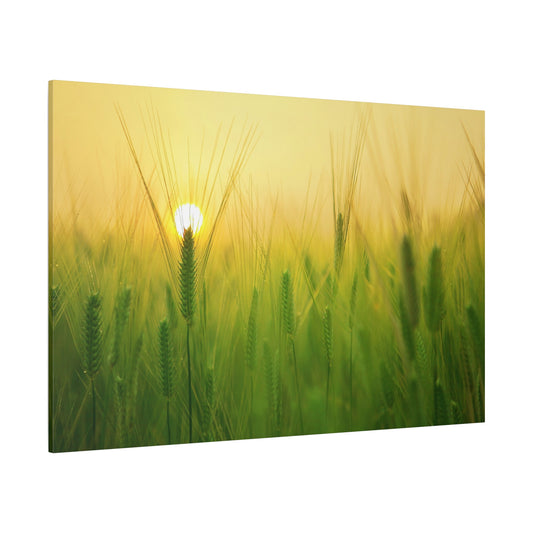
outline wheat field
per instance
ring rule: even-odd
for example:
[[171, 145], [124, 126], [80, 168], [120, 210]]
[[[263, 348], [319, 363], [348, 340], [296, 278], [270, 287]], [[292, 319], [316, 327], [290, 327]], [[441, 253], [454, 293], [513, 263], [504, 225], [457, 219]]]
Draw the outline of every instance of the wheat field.
[[484, 422], [484, 271], [484, 114], [480, 112], [84, 84], [52, 81], [50, 89], [49, 446], [53, 452], [479, 422]]

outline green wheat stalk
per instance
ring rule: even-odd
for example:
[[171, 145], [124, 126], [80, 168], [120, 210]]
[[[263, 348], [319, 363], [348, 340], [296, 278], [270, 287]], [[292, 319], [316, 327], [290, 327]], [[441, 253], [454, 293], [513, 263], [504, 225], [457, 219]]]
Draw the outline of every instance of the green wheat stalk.
[[427, 352], [423, 337], [419, 331], [415, 331], [416, 357], [416, 363], [418, 374], [421, 380], [431, 385], [432, 379], [432, 374], [430, 362]]
[[109, 361], [112, 369], [116, 366], [120, 356], [124, 329], [129, 316], [131, 304], [131, 287], [124, 287], [118, 294], [114, 312], [114, 331], [112, 349]]
[[103, 344], [102, 323], [101, 298], [98, 292], [90, 294], [86, 302], [84, 320], [82, 326], [82, 363], [85, 374], [89, 377], [92, 396], [92, 425], [93, 445], [96, 446], [96, 404], [95, 379], [101, 367], [102, 361], [102, 350]]
[[328, 424], [329, 418], [329, 399], [330, 387], [331, 371], [333, 359], [332, 346], [332, 321], [331, 312], [328, 306], [326, 306], [323, 316], [323, 335], [324, 347], [327, 363], [327, 374], [326, 397], [326, 430], [329, 426]]
[[168, 443], [171, 444], [170, 413], [170, 400], [173, 390], [174, 369], [171, 355], [172, 351], [170, 337], [169, 322], [166, 317], [159, 323], [158, 342], [158, 349], [160, 373], [160, 386], [161, 392], [166, 401], [166, 409], [167, 429]]
[[204, 332], [206, 331], [207, 327], [207, 290], [205, 278], [202, 285], [201, 311], [201, 319]]
[[339, 212], [336, 219], [335, 224], [334, 254], [334, 275], [331, 279], [333, 299], [336, 297], [338, 290], [338, 283], [342, 266], [344, 256], [347, 233], [343, 215]]
[[282, 325], [285, 332], [289, 337], [293, 337], [295, 330], [294, 301], [293, 289], [290, 272], [286, 270], [282, 273], [281, 288], [282, 316]]
[[415, 270], [415, 262], [411, 242], [407, 234], [402, 241], [401, 250], [401, 267], [405, 297], [405, 303], [410, 323], [413, 329], [417, 327], [419, 320], [419, 305], [417, 288]]
[[292, 356], [294, 368], [297, 393], [299, 417], [300, 421], [300, 429], [303, 434], [303, 419], [298, 372], [296, 358], [294, 337], [295, 331], [294, 298], [293, 287], [290, 272], [286, 270], [282, 273], [281, 286], [282, 326], [287, 338]]
[[213, 422], [215, 410], [215, 374], [213, 366], [208, 366], [205, 382], [205, 397], [203, 417], [203, 435], [205, 441], [213, 441]]
[[257, 288], [254, 287], [252, 295], [252, 299], [250, 309], [247, 328], [246, 349], [245, 358], [247, 366], [252, 373], [254, 371], [256, 362], [257, 342], [257, 322], [258, 300], [258, 293]]
[[466, 310], [467, 312], [468, 326], [474, 349], [475, 356], [481, 367], [484, 373], [484, 356], [485, 350], [483, 329], [480, 321], [475, 309], [472, 305], [469, 305]]
[[349, 318], [350, 343], [349, 364], [350, 395], [350, 428], [353, 422], [353, 344], [355, 321], [355, 313], [357, 294], [357, 284], [358, 280], [357, 271], [354, 273], [350, 295]]
[[187, 354], [188, 382], [188, 404], [189, 426], [189, 442], [192, 442], [192, 384], [191, 365], [190, 342], [190, 332], [193, 322], [196, 304], [195, 299], [196, 298], [197, 268], [193, 231], [190, 227], [184, 230], [183, 238], [181, 242], [181, 258], [179, 266], [180, 310], [187, 326], [186, 346]]
[[53, 377], [54, 373], [53, 369], [54, 353], [54, 332], [58, 317], [58, 313], [60, 306], [61, 291], [59, 286], [56, 285], [49, 288], [49, 299], [48, 336], [49, 369], [48, 373], [49, 385], [49, 446], [51, 451], [53, 448], [53, 437], [55, 432], [54, 425], [54, 417], [53, 415], [54, 403], [53, 399], [54, 395], [54, 382]]
[[264, 364], [266, 385], [267, 399], [272, 419], [273, 433], [275, 435], [279, 435], [281, 427], [281, 411], [280, 388], [280, 383], [279, 362], [277, 354], [273, 354], [267, 340], [264, 340], [263, 346]]
[[425, 322], [429, 331], [435, 333], [439, 330], [440, 324], [445, 312], [444, 305], [444, 289], [441, 252], [440, 248], [434, 246], [430, 255], [427, 277], [427, 283], [423, 290], [423, 295]]
[[126, 418], [127, 422], [128, 434], [133, 430], [133, 414], [138, 394], [139, 370], [142, 350], [144, 343], [144, 337], [143, 332], [141, 332], [134, 343], [133, 352], [133, 369], [130, 390], [129, 399], [127, 406]]
[[434, 387], [434, 425], [439, 425], [448, 424], [449, 422], [448, 410], [444, 390], [439, 379], [436, 379]]
[[[416, 376], [419, 381], [420, 389], [426, 397], [430, 397], [433, 384], [433, 378], [432, 363], [429, 357], [424, 340], [419, 330], [415, 331], [416, 361]], [[426, 403], [425, 402], [421, 402], [419, 409], [424, 421], [428, 420], [431, 421], [431, 412]]]
[[[254, 373], [256, 364], [257, 350], [257, 322], [258, 300], [258, 292], [256, 287], [253, 288], [252, 299], [248, 320], [247, 329], [246, 346], [245, 359], [247, 367], [250, 373], [250, 412], [249, 421], [251, 426], [254, 401]], [[253, 428], [250, 427], [251, 434], [253, 435]]]
[[126, 409], [125, 404], [126, 388], [124, 379], [117, 374], [114, 379], [115, 391], [115, 404], [117, 423], [117, 434], [119, 447], [124, 447], [126, 440], [125, 436], [126, 434], [125, 430], [126, 422]]

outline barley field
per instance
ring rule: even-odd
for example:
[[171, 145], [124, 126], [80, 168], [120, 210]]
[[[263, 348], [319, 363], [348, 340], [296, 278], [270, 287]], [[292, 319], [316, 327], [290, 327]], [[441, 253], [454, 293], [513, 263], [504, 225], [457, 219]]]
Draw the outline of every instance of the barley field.
[[54, 452], [465, 423], [484, 422], [484, 269], [484, 112], [61, 82], [50, 82], [49, 393], [49, 449]]

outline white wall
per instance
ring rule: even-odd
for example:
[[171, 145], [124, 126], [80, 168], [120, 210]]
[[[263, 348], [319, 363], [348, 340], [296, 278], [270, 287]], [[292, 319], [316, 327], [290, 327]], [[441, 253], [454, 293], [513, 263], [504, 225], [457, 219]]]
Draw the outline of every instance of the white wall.
[[[154, 530], [221, 531], [485, 531], [531, 531], [531, 462], [532, 306], [531, 218], [532, 138], [531, 28], [525, 2], [410, 1], [322, 2], [214, 2], [108, 1], [74, 2], [6, 2], [0, 16], [1, 88], [0, 143], [1, 289], [0, 367], [2, 531], [150, 531]], [[47, 83], [48, 79], [62, 79], [480, 109], [486, 109], [487, 227], [487, 423], [480, 425], [373, 432], [284, 439], [53, 455], [47, 453]]]

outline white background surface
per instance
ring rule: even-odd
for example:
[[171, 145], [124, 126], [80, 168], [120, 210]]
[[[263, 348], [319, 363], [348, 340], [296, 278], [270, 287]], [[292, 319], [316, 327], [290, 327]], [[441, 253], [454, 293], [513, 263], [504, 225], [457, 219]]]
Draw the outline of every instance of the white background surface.
[[[0, 163], [1, 268], [0, 310], [1, 508], [1, 531], [312, 531], [532, 531], [532, 359], [532, 146], [531, 19], [526, 2], [379, 2], [235, 2], [92, 1], [88, 2], [14, 2], [2, 4], [0, 19], [1, 70]], [[51, 455], [47, 450], [47, 83], [49, 79], [103, 82], [480, 109], [486, 110], [487, 211], [486, 228], [487, 331], [486, 424], [373, 432], [284, 439]]]

